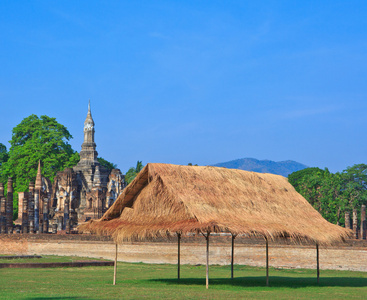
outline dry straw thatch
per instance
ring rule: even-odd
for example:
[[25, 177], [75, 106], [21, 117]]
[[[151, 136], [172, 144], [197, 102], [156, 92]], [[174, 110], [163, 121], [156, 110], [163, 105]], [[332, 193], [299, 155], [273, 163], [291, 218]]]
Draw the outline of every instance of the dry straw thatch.
[[190, 232], [230, 232], [234, 234], [247, 234], [251, 236], [264, 236], [271, 240], [288, 237], [297, 242], [306, 241], [326, 245], [343, 240], [350, 236], [350, 231], [328, 222], [289, 184], [287, 179], [278, 175], [257, 173], [225, 168], [193, 166], [182, 166], [166, 164], [151, 163], [146, 165], [133, 182], [127, 187], [101, 219], [84, 224], [80, 226], [80, 231], [89, 231], [94, 233], [111, 235], [117, 243], [134, 238], [142, 239], [168, 235], [179, 232], [184, 234]]

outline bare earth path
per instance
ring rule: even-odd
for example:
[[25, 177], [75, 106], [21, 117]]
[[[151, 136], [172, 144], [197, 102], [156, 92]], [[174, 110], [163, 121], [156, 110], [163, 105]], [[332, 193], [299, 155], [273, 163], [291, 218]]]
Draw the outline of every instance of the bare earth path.
[[[0, 240], [0, 254], [15, 255], [42, 255], [79, 256], [110, 259], [114, 260], [115, 247], [112, 241], [108, 240], [102, 241], [97, 239], [85, 240], [78, 238], [69, 239], [45, 236], [22, 237], [22, 235], [13, 236], [1, 235]], [[163, 263], [177, 264], [177, 245], [174, 240], [170, 242], [132, 242], [119, 245], [118, 260], [126, 262]], [[326, 269], [362, 271], [367, 272], [367, 250], [366, 243], [325, 248], [320, 247], [320, 269]], [[316, 251], [314, 247], [271, 243], [269, 247], [270, 266], [280, 268], [316, 268]], [[235, 264], [255, 266], [265, 266], [265, 247], [261, 240], [249, 243], [240, 242], [235, 244]], [[205, 244], [195, 239], [191, 243], [189, 239], [181, 245], [181, 264], [205, 264]], [[210, 264], [230, 264], [231, 247], [230, 243], [214, 240], [210, 246]]]

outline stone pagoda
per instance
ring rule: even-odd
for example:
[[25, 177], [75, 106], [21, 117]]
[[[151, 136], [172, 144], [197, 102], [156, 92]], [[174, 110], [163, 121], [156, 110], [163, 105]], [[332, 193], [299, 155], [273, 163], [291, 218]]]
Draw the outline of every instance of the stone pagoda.
[[64, 223], [66, 218], [70, 218], [73, 224], [90, 219], [100, 218], [103, 214], [114, 202], [125, 186], [124, 177], [119, 169], [114, 169], [110, 171], [100, 164], [97, 159], [98, 155], [94, 138], [95, 132], [95, 124], [93, 120], [89, 101], [87, 116], [84, 123], [84, 140], [81, 147], [80, 156], [80, 160], [76, 166], [71, 169], [66, 169], [62, 172], [57, 173], [53, 187], [53, 197], [54, 201], [53, 206], [55, 209], [55, 217], [59, 219], [64, 218]]
[[[15, 224], [22, 227], [22, 232], [37, 233], [47, 232], [61, 230], [69, 231], [78, 224], [87, 220], [100, 218], [104, 213], [115, 201], [125, 187], [124, 177], [119, 169], [115, 169], [109, 170], [100, 164], [97, 158], [96, 144], [94, 140], [95, 128], [95, 124], [92, 117], [90, 102], [89, 102], [87, 116], [84, 123], [84, 138], [80, 155], [80, 160], [76, 166], [57, 173], [52, 185], [50, 180], [41, 176], [41, 162], [39, 162], [36, 181], [35, 184], [30, 181], [29, 188], [29, 192], [19, 193], [19, 202], [18, 219]], [[5, 212], [6, 200], [3, 196], [3, 187], [0, 185], [0, 231], [12, 230], [12, 226], [6, 226], [5, 216], [11, 215]], [[8, 195], [12, 197], [11, 188], [8, 188]], [[9, 179], [9, 186], [11, 186], [11, 179]]]
[[79, 163], [72, 169], [81, 176], [79, 176], [82, 181], [81, 183], [86, 191], [94, 185], [100, 185], [106, 188], [108, 179], [109, 172], [105, 168], [101, 166], [97, 159], [98, 155], [96, 148], [96, 144], [94, 140], [95, 131], [94, 126], [95, 125], [92, 116], [89, 101], [88, 108], [88, 113], [84, 123], [84, 141], [81, 147], [80, 158]]

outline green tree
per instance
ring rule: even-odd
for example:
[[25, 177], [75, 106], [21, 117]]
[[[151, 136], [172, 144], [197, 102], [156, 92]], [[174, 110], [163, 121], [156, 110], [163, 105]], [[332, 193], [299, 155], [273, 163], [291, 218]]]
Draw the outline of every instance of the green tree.
[[346, 210], [350, 211], [356, 208], [360, 215], [361, 204], [367, 204], [367, 165], [363, 164], [359, 164], [348, 168], [342, 172], [332, 173], [327, 169], [323, 170], [316, 168], [309, 168], [292, 173], [288, 177], [289, 182], [294, 186], [297, 191], [309, 201], [311, 205], [321, 213], [324, 218], [330, 222], [340, 225], [345, 225], [344, 214]]
[[293, 185], [297, 192], [307, 199], [313, 207], [315, 207], [319, 212], [321, 209], [321, 205], [319, 200], [320, 196], [320, 187], [322, 187], [324, 174], [329, 172], [327, 169], [323, 170], [319, 168], [307, 168], [302, 170], [291, 173], [288, 177], [288, 181]]
[[342, 200], [341, 205], [343, 211], [350, 211], [355, 208], [357, 209], [358, 215], [359, 220], [360, 218], [360, 212], [362, 204], [367, 204], [367, 164], [357, 164], [344, 170], [341, 174], [343, 177], [342, 196]]
[[111, 169], [116, 169], [117, 167], [117, 165], [108, 161], [101, 157], [98, 157], [97, 159], [99, 163], [111, 172], [113, 170]]
[[313, 168], [306, 168], [292, 173], [288, 175], [288, 180], [294, 187], [299, 193], [301, 188], [304, 183], [304, 180], [320, 172], [323, 172], [323, 170], [319, 168], [315, 167], [311, 167]]
[[288, 180], [303, 197], [308, 200], [313, 207], [320, 212], [323, 217], [330, 222], [340, 224], [341, 218], [341, 214], [343, 210], [342, 201], [342, 195], [343, 177], [341, 173], [332, 174], [326, 167], [324, 170], [317, 168], [307, 168], [293, 173], [288, 176]]
[[67, 167], [73, 167], [79, 160], [79, 154], [73, 150], [68, 142], [72, 137], [66, 127], [58, 123], [55, 118], [44, 116], [39, 117], [35, 115], [32, 115], [22, 120], [22, 122], [13, 128], [12, 133], [11, 146], [9, 150], [8, 159], [2, 166], [2, 171], [5, 177], [13, 177], [14, 187], [14, 207], [17, 211], [17, 192], [26, 191], [31, 180], [34, 181], [36, 176], [38, 161], [41, 160], [42, 164], [42, 175], [52, 180], [58, 171], [60, 171]]
[[2, 169], [3, 164], [7, 162], [9, 154], [8, 156], [8, 154], [6, 146], [1, 143], [0, 144], [0, 182], [5, 182], [5, 177], [3, 172]]
[[132, 167], [126, 172], [125, 177], [125, 181], [129, 184], [133, 181], [139, 172], [143, 169], [144, 165], [143, 166], [142, 161], [137, 161], [136, 167]]
[[336, 173], [334, 174], [328, 171], [323, 173], [320, 179], [320, 183], [318, 191], [318, 209], [319, 211], [325, 219], [332, 223], [338, 224], [339, 226], [341, 220], [342, 206], [342, 195], [343, 177], [341, 173]]
[[2, 165], [2, 164], [6, 162], [8, 159], [8, 154], [6, 146], [4, 144], [0, 143], [0, 169]]

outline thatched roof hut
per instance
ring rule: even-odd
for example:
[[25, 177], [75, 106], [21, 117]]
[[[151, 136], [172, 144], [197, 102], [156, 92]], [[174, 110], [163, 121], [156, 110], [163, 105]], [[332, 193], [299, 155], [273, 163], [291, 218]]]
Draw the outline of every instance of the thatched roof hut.
[[167, 164], [150, 163], [145, 166], [135, 179], [123, 192], [100, 220], [90, 222], [79, 227], [83, 231], [89, 231], [99, 234], [107, 234], [112, 236], [117, 243], [134, 238], [142, 239], [151, 237], [164, 236], [175, 233], [202, 232], [230, 232], [234, 234], [245, 234], [265, 237], [271, 239], [288, 237], [298, 242], [307, 241], [326, 245], [345, 239], [350, 235], [350, 231], [328, 222], [299, 194], [295, 190], [286, 178], [278, 175], [257, 173], [240, 170], [213, 167], [189, 166], [182, 166]]

